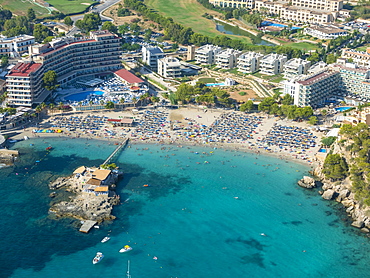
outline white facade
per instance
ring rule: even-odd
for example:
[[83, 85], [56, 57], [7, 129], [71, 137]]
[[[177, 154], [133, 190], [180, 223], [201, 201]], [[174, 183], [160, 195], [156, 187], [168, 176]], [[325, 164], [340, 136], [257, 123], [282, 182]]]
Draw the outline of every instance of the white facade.
[[237, 66], [237, 59], [241, 53], [241, 51], [229, 48], [224, 50], [223, 50], [216, 54], [215, 57], [215, 63], [219, 68], [226, 69], [231, 69]]
[[269, 54], [263, 57], [260, 62], [260, 73], [268, 75], [275, 75], [281, 73], [283, 69], [283, 65], [287, 62], [287, 57], [283, 55], [272, 53], [274, 54]]
[[327, 64], [325, 62], [321, 61], [317, 63], [316, 63], [309, 68], [307, 73], [309, 74], [313, 74], [326, 68], [327, 66]]
[[312, 27], [307, 27], [304, 29], [304, 33], [308, 34], [314, 37], [321, 39], [334, 39], [340, 36], [344, 36], [348, 35], [348, 32], [342, 29], [336, 27], [326, 26], [314, 26]]
[[260, 66], [260, 61], [261, 59], [264, 55], [260, 53], [252, 52], [248, 52], [243, 54], [238, 57], [237, 62], [238, 71], [242, 72], [243, 73], [253, 73], [259, 70]]
[[255, 1], [253, 0], [209, 0], [210, 3], [216, 6], [234, 8], [242, 8], [253, 9], [254, 7]]
[[195, 59], [197, 63], [204, 64], [214, 64], [215, 62], [215, 55], [221, 51], [222, 49], [221, 47], [212, 45], [206, 45], [199, 47], [195, 52]]
[[182, 76], [181, 67], [180, 61], [176, 58], [168, 57], [164, 57], [166, 58], [160, 59], [158, 61], [158, 74], [164, 77], [169, 78], [177, 78]]
[[309, 61], [297, 58], [293, 58], [285, 63], [283, 66], [284, 76], [284, 78], [289, 79], [293, 78], [299, 75], [306, 74], [310, 65], [310, 63]]
[[11, 37], [10, 38], [4, 37], [0, 37], [0, 55], [6, 55], [10, 57], [19, 57], [23, 54], [28, 52], [28, 48], [29, 46], [34, 44], [36, 39], [32, 36], [26, 35], [19, 35], [21, 36]]
[[165, 56], [162, 49], [158, 47], [151, 47], [143, 46], [142, 49], [142, 58], [143, 62], [147, 64], [149, 66], [155, 71], [157, 70], [158, 64], [157, 60], [164, 58]]
[[360, 66], [369, 66], [370, 64], [370, 48], [368, 48], [366, 52], [362, 51], [358, 51], [353, 49], [343, 49], [342, 53], [342, 57], [348, 59], [352, 59], [353, 61], [354, 62]]
[[280, 19], [286, 20], [290, 20], [298, 22], [307, 23], [322, 23], [334, 21], [338, 15], [338, 11], [343, 8], [343, 1], [339, 0], [294, 0], [290, 1], [284, 0], [277, 1], [263, 0], [255, 0], [255, 9], [259, 11], [265, 12], [266, 11], [272, 14], [278, 15]]

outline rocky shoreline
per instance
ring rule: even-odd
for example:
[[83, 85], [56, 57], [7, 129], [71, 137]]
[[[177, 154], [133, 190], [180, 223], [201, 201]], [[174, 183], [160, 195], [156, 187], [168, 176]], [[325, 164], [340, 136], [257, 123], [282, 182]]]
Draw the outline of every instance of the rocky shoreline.
[[351, 224], [352, 226], [361, 230], [361, 232], [368, 233], [370, 232], [370, 209], [366, 206], [360, 204], [360, 202], [355, 199], [355, 195], [351, 190], [351, 183], [348, 178], [343, 181], [333, 183], [325, 179], [324, 175], [322, 173], [322, 166], [318, 166], [311, 174], [316, 178], [305, 176], [300, 180], [298, 181], [298, 185], [302, 187], [310, 189], [318, 187], [320, 189], [319, 192], [323, 199], [330, 200], [334, 200], [342, 204], [346, 208], [346, 212], [349, 218], [351, 218], [352, 223]]
[[[63, 201], [53, 204], [48, 211], [59, 217], [68, 217], [80, 220], [92, 220], [100, 223], [106, 220], [112, 220], [116, 218], [112, 213], [113, 206], [120, 204], [120, 197], [114, 192], [116, 184], [122, 173], [116, 170], [105, 170], [94, 168], [88, 168], [83, 166], [75, 170], [74, 174], [68, 177], [61, 177], [50, 183], [48, 187], [52, 190], [57, 190], [64, 189], [75, 194], [69, 201]], [[58, 191], [54, 191], [50, 197], [53, 197]], [[83, 170], [76, 172], [78, 170], [83, 168]]]

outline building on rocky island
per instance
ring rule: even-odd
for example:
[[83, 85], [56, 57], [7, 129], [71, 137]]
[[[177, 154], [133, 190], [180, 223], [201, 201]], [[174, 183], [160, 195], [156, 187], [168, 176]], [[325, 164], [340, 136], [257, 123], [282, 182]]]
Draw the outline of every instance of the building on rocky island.
[[316, 107], [324, 104], [331, 98], [336, 94], [341, 92], [341, 88], [337, 85], [341, 83], [339, 72], [337, 71], [324, 69], [324, 70], [315, 73], [310, 75], [303, 75], [291, 80], [284, 81], [284, 90], [283, 94], [290, 94], [294, 100], [294, 104], [301, 107], [306, 106]]
[[310, 65], [310, 61], [305, 60], [298, 58], [294, 58], [292, 59], [287, 61], [283, 66], [283, 68], [284, 78], [289, 79], [293, 78], [299, 75], [306, 74], [308, 70]]
[[204, 45], [195, 50], [195, 59], [198, 64], [214, 64], [215, 62], [215, 57], [217, 53], [221, 52], [222, 48], [218, 46], [211, 45], [207, 44], [209, 45]]
[[271, 75], [275, 75], [281, 73], [283, 70], [283, 66], [286, 62], [287, 61], [287, 57], [283, 55], [272, 53], [263, 57], [260, 61], [260, 73], [262, 74]]
[[90, 37], [86, 38], [65, 37], [55, 39], [48, 43], [44, 44], [32, 45], [29, 49], [30, 58], [19, 63], [10, 71], [6, 77], [8, 96], [8, 104], [12, 106], [30, 106], [42, 102], [49, 96], [51, 92], [45, 90], [42, 85], [42, 79], [45, 72], [52, 70], [56, 72], [59, 84], [65, 84], [81, 76], [91, 76], [116, 70], [122, 67], [120, 59], [121, 49], [120, 37], [107, 31], [95, 31], [90, 33]]
[[5, 55], [9, 57], [15, 58], [19, 57], [23, 54], [28, 53], [28, 48], [29, 46], [34, 44], [36, 39], [32, 36], [23, 34], [18, 36], [8, 38], [4, 36], [0, 36], [0, 55]]
[[172, 57], [164, 57], [166, 58], [159, 59], [158, 62], [158, 69], [157, 73], [162, 76], [166, 78], [177, 78], [182, 76], [181, 65], [180, 61], [176, 58]]
[[264, 55], [260, 53], [250, 51], [242, 54], [238, 57], [237, 62], [237, 67], [239, 72], [246, 73], [253, 73], [259, 70], [260, 66], [260, 61]]
[[332, 26], [321, 25], [317, 26], [313, 26], [307, 27], [304, 29], [304, 33], [320, 39], [334, 39], [340, 36], [344, 36], [348, 35], [348, 31]]
[[241, 51], [230, 48], [229, 48], [221, 51], [215, 55], [215, 63], [217, 66], [218, 67], [222, 69], [231, 69], [237, 66], [237, 59], [241, 54], [242, 53]]
[[165, 55], [163, 51], [160, 47], [153, 47], [143, 46], [142, 49], [142, 61], [148, 65], [153, 71], [157, 71], [158, 65], [158, 60], [163, 58], [166, 56]]

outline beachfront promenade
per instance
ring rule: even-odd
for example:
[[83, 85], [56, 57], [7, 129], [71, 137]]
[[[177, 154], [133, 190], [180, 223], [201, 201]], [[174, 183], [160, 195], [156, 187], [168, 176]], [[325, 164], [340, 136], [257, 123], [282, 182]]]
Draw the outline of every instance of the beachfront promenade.
[[[129, 138], [131, 143], [153, 143], [186, 145], [184, 144], [199, 145], [209, 145], [213, 147], [223, 147], [255, 152], [273, 154], [286, 158], [290, 158], [313, 162], [320, 145], [321, 134], [312, 130], [312, 126], [306, 124], [281, 119], [261, 113], [254, 113], [250, 114], [234, 111], [217, 109], [207, 110], [199, 108], [187, 108], [173, 109], [160, 108], [141, 110], [135, 113], [128, 111], [115, 112], [111, 111], [100, 111], [93, 114], [88, 112], [71, 115], [51, 115], [39, 123], [37, 127], [29, 127], [20, 134], [18, 138], [25, 136], [34, 137], [66, 136], [72, 138], [102, 139], [111, 141], [118, 144], [125, 138]], [[108, 119], [126, 118], [134, 118], [134, 127], [115, 127], [109, 123]], [[60, 133], [33, 132], [41, 129], [55, 129], [63, 131]]]

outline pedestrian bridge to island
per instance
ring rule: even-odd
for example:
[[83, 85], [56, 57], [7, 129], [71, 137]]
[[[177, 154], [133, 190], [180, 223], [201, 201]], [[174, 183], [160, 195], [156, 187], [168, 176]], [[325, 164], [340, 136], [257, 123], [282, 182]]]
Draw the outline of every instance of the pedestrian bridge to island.
[[108, 164], [109, 164], [111, 160], [112, 160], [114, 156], [118, 154], [124, 147], [126, 147], [129, 141], [129, 138], [125, 138], [120, 144], [118, 144], [117, 148], [113, 151], [109, 157], [104, 161], [103, 165]]

